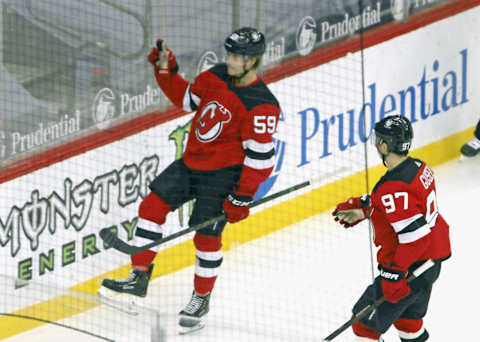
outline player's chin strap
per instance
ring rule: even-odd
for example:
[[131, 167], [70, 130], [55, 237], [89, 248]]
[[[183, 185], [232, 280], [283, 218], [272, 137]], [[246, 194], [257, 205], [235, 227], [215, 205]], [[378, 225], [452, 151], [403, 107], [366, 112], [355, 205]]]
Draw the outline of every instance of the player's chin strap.
[[381, 155], [383, 165], [388, 168], [387, 164], [386, 163], [386, 159], [391, 152], [392, 154], [392, 151], [388, 151], [388, 147], [387, 149], [387, 153], [386, 154], [380, 153]]
[[242, 57], [244, 57], [243, 70], [244, 70], [242, 74], [239, 76], [233, 76], [233, 78], [235, 81], [235, 83], [239, 83], [242, 78], [250, 71], [254, 68], [246, 69], [247, 58], [248, 59], [252, 58], [245, 55]]
[[388, 152], [387, 154], [381, 154], [382, 160], [383, 165], [386, 167], [387, 167], [386, 162], [386, 157], [388, 156]]

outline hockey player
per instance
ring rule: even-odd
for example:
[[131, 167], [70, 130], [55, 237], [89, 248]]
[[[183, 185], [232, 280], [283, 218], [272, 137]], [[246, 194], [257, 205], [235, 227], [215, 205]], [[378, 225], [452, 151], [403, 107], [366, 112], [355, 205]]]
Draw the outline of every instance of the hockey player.
[[[440, 274], [441, 262], [450, 256], [449, 226], [438, 211], [434, 173], [423, 161], [409, 157], [408, 153], [413, 135], [411, 123], [406, 117], [395, 115], [384, 118], [375, 125], [374, 132], [375, 147], [388, 170], [375, 186], [371, 194], [353, 198], [337, 206], [333, 213], [335, 219], [348, 228], [357, 224], [366, 218], [370, 219], [374, 228], [375, 236], [374, 244], [379, 247], [377, 258], [380, 274], [366, 290], [351, 310], [356, 314], [383, 295], [387, 301], [377, 307], [373, 313], [357, 322], [352, 327], [358, 341], [379, 341], [381, 334], [385, 333], [392, 324], [397, 328], [401, 342], [422, 342], [427, 340], [429, 336], [427, 331], [423, 326], [422, 318], [426, 315], [433, 284]], [[407, 275], [428, 259], [435, 260], [435, 265], [409, 284], [406, 280]]]
[[476, 129], [474, 132], [474, 138], [462, 146], [461, 151], [462, 155], [468, 157], [472, 157], [480, 153], [480, 119], [477, 124]]
[[[272, 136], [276, 129], [280, 113], [279, 103], [258, 75], [257, 70], [265, 50], [264, 34], [253, 28], [244, 27], [235, 31], [227, 37], [224, 43], [227, 52], [226, 63], [219, 64], [198, 75], [193, 83], [189, 83], [179, 75], [176, 57], [160, 38], [147, 59], [153, 66], [155, 78], [162, 90], [173, 103], [188, 112], [196, 111], [191, 126], [185, 152], [182, 158], [172, 163], [149, 185], [151, 192], [140, 204], [138, 221], [134, 241], [137, 247], [162, 238], [164, 224], [167, 214], [191, 199], [196, 199], [189, 226], [198, 224], [225, 213], [229, 223], [234, 223], [249, 217], [249, 206], [260, 184], [269, 177], [274, 165], [274, 147]], [[196, 248], [196, 260], [193, 291], [190, 302], [180, 313], [179, 324], [185, 334], [205, 326], [201, 319], [208, 313], [210, 297], [222, 262], [221, 237], [226, 222], [218, 222], [197, 231], [193, 240]], [[102, 285], [106, 289], [145, 297], [153, 266], [152, 262], [158, 250], [153, 248], [132, 256], [132, 274], [126, 279], [120, 280], [104, 279]]]

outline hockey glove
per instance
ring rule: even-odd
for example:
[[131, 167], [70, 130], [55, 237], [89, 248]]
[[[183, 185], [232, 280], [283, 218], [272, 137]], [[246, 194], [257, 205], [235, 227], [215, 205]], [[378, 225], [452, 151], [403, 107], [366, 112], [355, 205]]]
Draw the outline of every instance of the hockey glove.
[[[370, 201], [370, 195], [364, 195], [361, 197], [353, 197], [345, 202], [338, 204], [332, 214], [335, 220], [341, 224], [346, 228], [349, 228], [354, 226], [368, 217], [367, 211], [369, 207]], [[355, 209], [362, 209], [363, 217], [360, 212], [353, 210]]]
[[[156, 68], [163, 69], [168, 69], [172, 73], [177, 72], [179, 68], [177, 63], [176, 58], [172, 51], [168, 48], [165, 43], [162, 39], [158, 39], [156, 44], [157, 46], [153, 48], [147, 58], [150, 63]], [[165, 59], [167, 60], [167, 64], [165, 66]]]
[[397, 267], [391, 266], [387, 268], [380, 265], [379, 266], [381, 281], [381, 285], [383, 294], [387, 301], [394, 303], [396, 303], [402, 299], [410, 294], [411, 289], [406, 280], [406, 272], [402, 271]]
[[252, 202], [252, 198], [247, 196], [240, 196], [233, 194], [229, 194], [223, 203], [223, 210], [227, 217], [227, 221], [230, 223], [234, 223], [243, 220], [249, 216], [250, 205]]

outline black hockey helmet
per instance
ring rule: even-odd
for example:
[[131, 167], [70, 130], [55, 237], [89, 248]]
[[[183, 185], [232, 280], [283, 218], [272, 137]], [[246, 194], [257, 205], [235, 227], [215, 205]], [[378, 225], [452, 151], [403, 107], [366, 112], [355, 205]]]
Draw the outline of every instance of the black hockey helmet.
[[388, 147], [388, 151], [403, 155], [407, 155], [410, 148], [413, 137], [413, 131], [411, 123], [406, 117], [399, 115], [393, 115], [391, 116], [387, 116], [375, 124], [375, 143], [378, 144], [380, 140], [386, 143]]
[[243, 55], [254, 56], [263, 55], [265, 51], [265, 38], [263, 33], [254, 28], [248, 27], [242, 27], [244, 28], [237, 29], [226, 38], [224, 45], [227, 51], [233, 53]]

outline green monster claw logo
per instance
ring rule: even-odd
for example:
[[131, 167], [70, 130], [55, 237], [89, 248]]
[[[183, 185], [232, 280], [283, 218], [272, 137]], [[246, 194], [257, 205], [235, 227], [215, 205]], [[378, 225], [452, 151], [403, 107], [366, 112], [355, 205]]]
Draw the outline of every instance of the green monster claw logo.
[[[169, 136], [169, 140], [174, 140], [176, 150], [175, 154], [175, 158], [179, 160], [182, 156], [185, 148], [188, 134], [190, 130], [191, 124], [191, 120], [183, 126], [178, 126], [175, 130], [171, 132]], [[184, 206], [178, 207], [178, 212], [180, 224], [182, 227], [184, 224]], [[192, 200], [185, 205], [188, 205], [188, 217], [192, 214], [193, 211], [194, 201]]]

